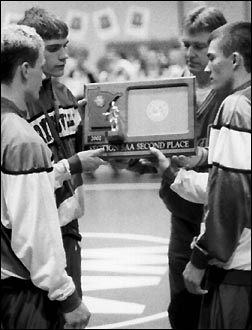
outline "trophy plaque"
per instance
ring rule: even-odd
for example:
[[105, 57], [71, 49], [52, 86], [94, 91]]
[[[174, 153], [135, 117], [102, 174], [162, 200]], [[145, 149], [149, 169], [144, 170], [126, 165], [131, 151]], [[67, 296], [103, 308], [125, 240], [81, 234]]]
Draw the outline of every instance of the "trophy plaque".
[[163, 79], [140, 81], [93, 83], [88, 84], [84, 86], [84, 91], [87, 102], [85, 111], [84, 134], [84, 150], [95, 149], [103, 147], [105, 151], [103, 158], [125, 157], [132, 158], [145, 158], [152, 157], [149, 148], [154, 147], [161, 150], [167, 157], [176, 154], [190, 155], [195, 154], [196, 143], [195, 136], [195, 77], [188, 77], [186, 78]]

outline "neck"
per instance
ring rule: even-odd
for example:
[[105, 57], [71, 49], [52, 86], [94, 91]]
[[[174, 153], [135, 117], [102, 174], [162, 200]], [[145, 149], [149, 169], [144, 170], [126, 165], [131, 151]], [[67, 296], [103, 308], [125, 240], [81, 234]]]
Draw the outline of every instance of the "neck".
[[8, 85], [4, 84], [1, 84], [1, 96], [13, 102], [20, 110], [25, 111], [27, 110], [27, 105], [26, 107], [24, 92], [23, 94], [22, 89], [20, 92], [20, 85], [19, 88], [17, 88], [12, 84]]
[[237, 71], [237, 75], [235, 77], [233, 84], [233, 90], [235, 90], [244, 84], [249, 81], [251, 81], [251, 73], [245, 72], [240, 72], [238, 73]]

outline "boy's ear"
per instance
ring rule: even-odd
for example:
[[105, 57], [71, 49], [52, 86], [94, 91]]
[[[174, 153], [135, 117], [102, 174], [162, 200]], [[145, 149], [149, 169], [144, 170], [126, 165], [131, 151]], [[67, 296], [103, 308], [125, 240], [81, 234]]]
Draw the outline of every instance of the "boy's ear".
[[29, 79], [28, 78], [30, 66], [28, 62], [24, 62], [20, 67], [20, 69], [21, 77], [25, 80]]
[[236, 52], [235, 51], [232, 55], [233, 59], [233, 64], [236, 69], [238, 67], [242, 64], [243, 58], [240, 53]]

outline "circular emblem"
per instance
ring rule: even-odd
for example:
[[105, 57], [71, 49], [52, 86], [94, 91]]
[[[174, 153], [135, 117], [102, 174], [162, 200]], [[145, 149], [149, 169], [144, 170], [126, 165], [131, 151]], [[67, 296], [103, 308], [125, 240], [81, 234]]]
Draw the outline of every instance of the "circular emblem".
[[105, 105], [105, 101], [102, 95], [97, 95], [97, 96], [94, 101], [96, 103], [97, 107], [103, 107]]
[[158, 122], [163, 121], [167, 116], [169, 112], [169, 108], [167, 103], [165, 101], [156, 99], [152, 101], [148, 104], [146, 112], [149, 119], [153, 121]]

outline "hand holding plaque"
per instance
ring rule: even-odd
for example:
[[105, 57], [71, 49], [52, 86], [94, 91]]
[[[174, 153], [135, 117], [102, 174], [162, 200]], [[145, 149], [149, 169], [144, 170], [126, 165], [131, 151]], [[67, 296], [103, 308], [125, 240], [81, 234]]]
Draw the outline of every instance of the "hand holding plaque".
[[187, 157], [184, 155], [173, 156], [172, 159], [175, 163], [176, 162], [179, 167], [182, 167], [186, 169], [192, 169], [199, 166], [206, 165], [207, 165], [208, 150], [206, 148], [202, 147], [196, 147], [196, 155], [191, 156]]

